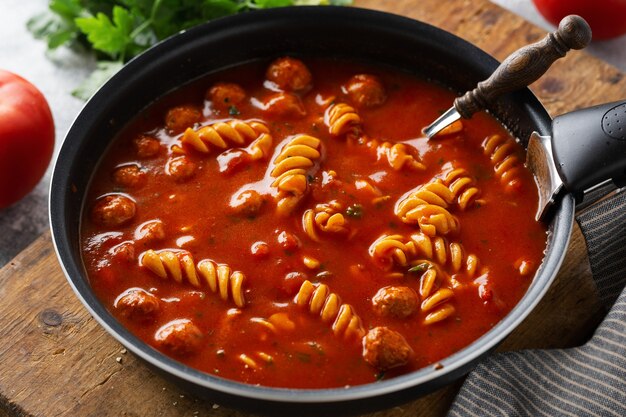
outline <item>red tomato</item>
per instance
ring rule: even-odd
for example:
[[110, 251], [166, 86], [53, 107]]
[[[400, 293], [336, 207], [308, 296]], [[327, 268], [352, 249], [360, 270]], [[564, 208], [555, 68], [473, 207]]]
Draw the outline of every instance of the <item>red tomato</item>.
[[557, 25], [562, 18], [570, 14], [576, 14], [586, 19], [592, 30], [594, 40], [608, 39], [619, 36], [626, 33], [626, 0], [533, 0], [537, 8], [544, 17], [553, 24]]
[[0, 208], [6, 207], [14, 203], [23, 197], [34, 188], [45, 172], [52, 156], [54, 145], [54, 123], [50, 109], [42, 93], [34, 86], [24, 79], [8, 71], [0, 70]]

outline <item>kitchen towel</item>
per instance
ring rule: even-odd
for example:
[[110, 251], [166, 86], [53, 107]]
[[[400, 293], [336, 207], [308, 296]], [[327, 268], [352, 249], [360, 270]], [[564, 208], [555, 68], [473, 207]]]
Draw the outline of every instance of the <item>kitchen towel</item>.
[[591, 207], [576, 218], [587, 241], [590, 264], [599, 295], [609, 312], [590, 340], [582, 346], [570, 349], [528, 350], [495, 354], [482, 362], [469, 374], [449, 411], [448, 417], [489, 416], [535, 416], [558, 417], [611, 416], [626, 417], [626, 192], [621, 192]]

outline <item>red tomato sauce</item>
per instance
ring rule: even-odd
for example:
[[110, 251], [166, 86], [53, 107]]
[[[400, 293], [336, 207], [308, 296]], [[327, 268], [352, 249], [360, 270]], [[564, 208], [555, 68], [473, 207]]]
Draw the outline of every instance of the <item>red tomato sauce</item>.
[[[120, 322], [146, 343], [189, 366], [214, 375], [251, 384], [298, 388], [322, 388], [363, 384], [399, 375], [433, 364], [470, 344], [500, 321], [523, 296], [542, 258], [546, 240], [546, 226], [534, 220], [538, 198], [533, 176], [522, 166], [523, 150], [498, 122], [484, 112], [463, 123], [461, 131], [427, 141], [420, 131], [450, 105], [455, 95], [441, 87], [396, 70], [348, 62], [312, 59], [303, 61], [312, 77], [297, 78], [298, 86], [267, 81], [267, 62], [250, 64], [214, 74], [180, 89], [143, 111], [119, 136], [101, 160], [87, 194], [81, 237], [84, 262], [96, 295]], [[447, 248], [455, 242], [462, 248], [463, 266], [471, 254], [480, 262], [474, 272], [418, 255], [410, 256], [404, 266], [391, 255], [381, 260], [372, 254], [371, 245], [383, 235], [398, 235], [405, 245], [412, 234], [421, 233], [421, 223], [405, 223], [396, 212], [400, 200], [411, 191], [430, 182], [442, 182], [453, 168], [464, 168], [479, 194], [465, 210], [453, 201], [446, 209], [459, 222], [443, 235], [439, 228], [430, 239], [440, 238]], [[185, 126], [193, 129], [233, 119], [265, 124], [273, 142], [261, 159], [252, 159], [245, 149], [251, 141], [221, 149], [214, 147], [206, 155], [181, 140]], [[306, 170], [306, 188], [291, 211], [279, 215], [277, 191], [271, 172], [286, 145], [301, 134], [318, 138], [320, 155]], [[158, 255], [171, 250], [177, 264], [187, 254], [196, 273], [203, 259], [226, 265], [245, 276], [242, 286], [243, 305], [238, 307], [231, 291], [224, 298], [204, 281], [194, 287], [183, 266], [179, 283], [167, 269], [164, 279], [147, 266], [145, 254], [151, 250]], [[335, 315], [325, 320], [308, 305], [296, 303], [297, 293], [306, 279], [316, 286], [323, 284], [358, 316], [353, 334], [332, 331]], [[305, 212], [330, 201], [342, 222], [340, 232], [317, 230], [317, 242], [303, 228]], [[505, 139], [509, 156], [518, 158], [514, 181], [503, 181], [484, 146], [485, 140], [495, 134]], [[352, 106], [362, 122], [344, 135], [329, 134], [329, 107], [340, 102]], [[401, 143], [422, 167], [394, 169], [382, 150], [371, 141]], [[432, 269], [438, 273], [433, 289], [447, 289], [453, 295], [426, 312], [423, 303], [432, 293], [423, 292], [425, 272]], [[413, 303], [389, 295], [390, 305], [379, 304], [376, 295], [383, 287], [399, 288]], [[384, 90], [369, 89], [349, 82], [356, 73], [375, 77]], [[235, 82], [241, 89], [230, 95], [210, 93], [212, 85]], [[252, 190], [256, 200], [235, 208], [236, 196], [244, 190]], [[370, 330], [378, 328], [400, 336], [388, 343]], [[427, 315], [442, 308], [445, 318], [427, 325]], [[193, 106], [195, 112], [168, 112], [177, 106]], [[433, 219], [422, 213], [418, 220], [427, 225]], [[131, 165], [129, 177], [117, 168]], [[177, 168], [174, 159], [182, 156], [186, 162]], [[142, 137], [155, 140], [138, 145]], [[368, 336], [376, 343], [364, 347]]]

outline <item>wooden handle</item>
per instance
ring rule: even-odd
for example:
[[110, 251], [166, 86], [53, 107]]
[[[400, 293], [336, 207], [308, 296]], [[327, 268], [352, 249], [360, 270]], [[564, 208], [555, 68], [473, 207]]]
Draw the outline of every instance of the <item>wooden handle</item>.
[[456, 99], [454, 105], [460, 115], [464, 118], [469, 118], [476, 112], [484, 109], [497, 97], [503, 94], [514, 91], [527, 86], [541, 77], [556, 60], [565, 56], [570, 49], [581, 49], [587, 46], [591, 39], [591, 29], [584, 19], [576, 15], [570, 15], [561, 20], [558, 28], [554, 33], [550, 33], [542, 40], [533, 44], [525, 46], [514, 52], [505, 59], [488, 79], [479, 83], [475, 89]]

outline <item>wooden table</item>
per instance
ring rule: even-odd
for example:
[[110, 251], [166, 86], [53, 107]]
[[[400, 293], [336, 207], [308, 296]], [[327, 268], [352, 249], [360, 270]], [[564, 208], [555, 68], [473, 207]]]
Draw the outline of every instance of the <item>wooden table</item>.
[[[54, 253], [48, 232], [0, 271], [0, 416], [192, 416], [196, 415], [243, 416], [247, 414], [191, 397], [152, 372], [111, 337], [93, 320], [76, 298], [66, 282]], [[598, 302], [587, 261], [585, 243], [576, 226], [561, 272], [547, 294], [531, 315], [505, 340], [498, 350], [569, 347], [585, 342], [604, 314]], [[358, 6], [388, 11], [425, 21], [455, 33], [501, 59], [517, 48], [544, 37], [545, 32], [485, 0], [356, 0]], [[619, 70], [577, 51], [558, 63], [532, 88], [552, 115], [582, 107], [622, 98], [626, 91], [626, 77]], [[461, 383], [457, 383], [410, 403], [373, 414], [377, 416], [443, 416]]]

